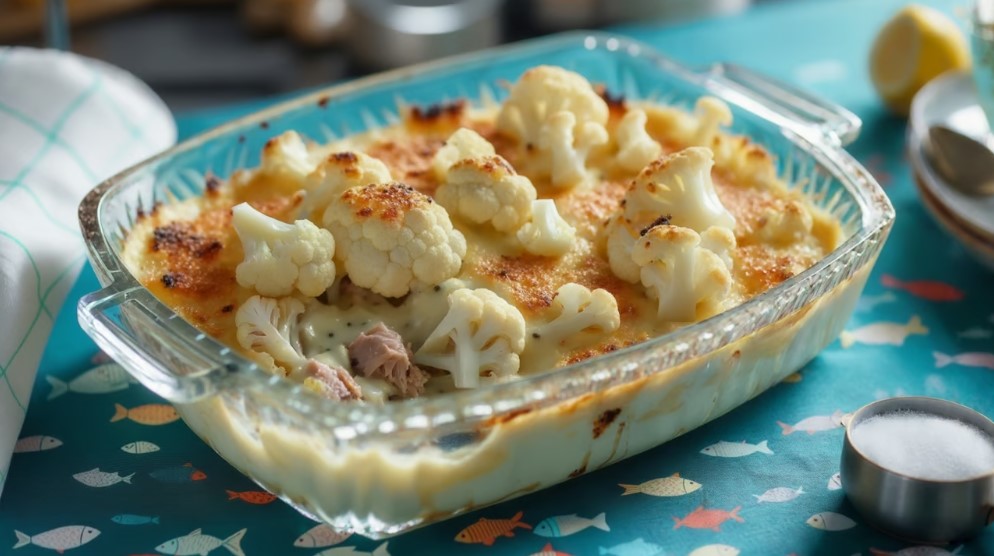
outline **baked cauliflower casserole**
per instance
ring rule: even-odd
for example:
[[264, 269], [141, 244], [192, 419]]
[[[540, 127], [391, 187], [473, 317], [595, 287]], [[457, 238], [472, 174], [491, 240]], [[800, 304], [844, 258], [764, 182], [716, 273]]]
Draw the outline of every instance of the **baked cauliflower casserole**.
[[769, 153], [746, 138], [720, 131], [733, 122], [729, 107], [716, 98], [701, 97], [692, 113], [657, 104], [614, 98], [579, 75], [558, 67], [538, 66], [524, 73], [501, 104], [474, 108], [463, 102], [407, 110], [401, 123], [322, 145], [308, 143], [292, 131], [272, 138], [263, 149], [258, 168], [238, 171], [226, 181], [209, 176], [203, 197], [170, 203], [141, 214], [126, 240], [123, 258], [142, 284], [191, 323], [270, 370], [330, 399], [379, 402], [486, 385], [547, 371], [640, 342], [724, 311], [806, 269], [838, 246], [840, 224], [781, 182]]

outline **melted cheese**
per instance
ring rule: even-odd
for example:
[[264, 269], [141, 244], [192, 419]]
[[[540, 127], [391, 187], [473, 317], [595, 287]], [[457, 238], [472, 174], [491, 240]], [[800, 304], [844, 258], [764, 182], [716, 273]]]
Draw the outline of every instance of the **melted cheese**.
[[[467, 238], [468, 251], [458, 276], [434, 287], [411, 292], [401, 301], [389, 300], [337, 281], [323, 302], [311, 300], [300, 324], [304, 354], [348, 366], [344, 347], [359, 334], [382, 320], [416, 350], [447, 312], [446, 294], [461, 287], [489, 288], [519, 308], [530, 327], [542, 320], [558, 288], [569, 281], [609, 291], [617, 299], [622, 325], [612, 334], [582, 332], [556, 346], [530, 334], [521, 358], [520, 375], [541, 372], [599, 355], [670, 331], [677, 325], [656, 320], [656, 302], [648, 297], [644, 287], [615, 278], [608, 265], [602, 231], [607, 219], [616, 211], [634, 173], [619, 170], [603, 153], [594, 153], [590, 162], [601, 177], [600, 183], [554, 195], [559, 212], [578, 231], [574, 248], [560, 259], [525, 254], [512, 235], [501, 235], [492, 229], [453, 220]], [[235, 268], [242, 260], [242, 249], [230, 223], [230, 207], [245, 200], [266, 214], [289, 222], [301, 198], [291, 183], [256, 173], [243, 173], [226, 184], [215, 181], [203, 197], [159, 207], [140, 217], [126, 240], [123, 258], [142, 284], [189, 321], [226, 344], [236, 347], [234, 315], [240, 303], [254, 294], [235, 282]], [[841, 234], [839, 224], [780, 183], [759, 186], [717, 164], [712, 174], [720, 200], [736, 218], [733, 287], [729, 302], [733, 306], [782, 282], [810, 266], [837, 246]], [[495, 132], [492, 112], [469, 113], [441, 111], [438, 122], [416, 117], [392, 128], [350, 137], [318, 151], [360, 150], [385, 162], [394, 177], [431, 196], [438, 185], [430, 168], [433, 155], [457, 126], [470, 126], [494, 144], [498, 153], [514, 164], [517, 150], [513, 142]], [[810, 232], [786, 242], [764, 242], [757, 240], [766, 210], [781, 210], [790, 201], [801, 201], [813, 217]], [[675, 131], [681, 116], [671, 109], [652, 107], [647, 130], [668, 154], [683, 147]], [[439, 374], [428, 383], [428, 393], [452, 389], [450, 376]], [[366, 381], [362, 388], [380, 398], [390, 395], [389, 385]], [[741, 147], [767, 157], [757, 146], [742, 138]], [[612, 127], [624, 112], [612, 109]], [[534, 182], [539, 193], [551, 191], [544, 183]]]

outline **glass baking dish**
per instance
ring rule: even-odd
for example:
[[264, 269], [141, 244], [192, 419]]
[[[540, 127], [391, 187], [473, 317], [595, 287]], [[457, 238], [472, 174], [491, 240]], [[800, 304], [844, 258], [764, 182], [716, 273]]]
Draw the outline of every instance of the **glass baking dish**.
[[[699, 70], [684, 68], [637, 42], [603, 34], [571, 33], [399, 70], [337, 86], [271, 108], [197, 136], [100, 184], [81, 202], [80, 220], [91, 262], [104, 288], [80, 300], [79, 322], [96, 343], [151, 390], [172, 402], [188, 425], [231, 464], [306, 515], [372, 537], [385, 536], [540, 489], [605, 466], [672, 439], [726, 413], [796, 371], [836, 338], [849, 316], [892, 225], [894, 210], [874, 178], [841, 148], [858, 134], [860, 120], [845, 110], [740, 68], [719, 64]], [[290, 129], [321, 142], [397, 121], [401, 107], [464, 98], [476, 104], [504, 97], [503, 85], [538, 63], [565, 66], [627, 98], [656, 100], [690, 109], [697, 98], [709, 94], [725, 100], [734, 110], [733, 132], [746, 134], [771, 152], [784, 179], [841, 221], [844, 240], [840, 247], [805, 272], [727, 312], [653, 340], [550, 372], [499, 385], [378, 406], [338, 403], [319, 398], [294, 383], [272, 376], [183, 320], [140, 285], [121, 262], [121, 245], [138, 212], [150, 210], [158, 203], [200, 194], [208, 172], [225, 177], [237, 168], [256, 164], [264, 142], [274, 135]]]

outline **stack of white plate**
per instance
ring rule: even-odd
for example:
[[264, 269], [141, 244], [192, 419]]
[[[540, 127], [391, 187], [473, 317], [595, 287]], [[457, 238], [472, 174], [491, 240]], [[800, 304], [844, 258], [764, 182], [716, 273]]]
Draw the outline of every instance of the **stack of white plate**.
[[994, 196], [971, 196], [961, 192], [945, 182], [930, 162], [927, 154], [928, 130], [930, 126], [941, 124], [984, 142], [991, 131], [984, 113], [978, 103], [977, 91], [970, 74], [962, 72], [952, 72], [935, 79], [918, 92], [913, 102], [908, 130], [908, 149], [918, 191], [923, 204], [936, 220], [953, 238], [960, 243], [980, 262], [994, 271]]

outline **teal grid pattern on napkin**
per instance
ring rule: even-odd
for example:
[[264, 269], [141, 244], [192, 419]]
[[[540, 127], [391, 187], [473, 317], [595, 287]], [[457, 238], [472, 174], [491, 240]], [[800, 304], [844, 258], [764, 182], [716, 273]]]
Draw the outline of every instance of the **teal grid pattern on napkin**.
[[[174, 124], [165, 109], [150, 105], [144, 86], [125, 73], [103, 63], [53, 51], [0, 47], [0, 248], [0, 302], [5, 310], [0, 337], [0, 489], [4, 486], [9, 454], [25, 415], [36, 368], [61, 305], [86, 257], [76, 221], [76, 203], [89, 188], [115, 171], [171, 143], [175, 138]], [[156, 134], [154, 141], [144, 136], [150, 132]]]
[[[950, 399], [994, 416], [994, 368], [983, 355], [994, 359], [994, 279], [945, 236], [918, 203], [903, 150], [904, 123], [884, 115], [865, 79], [864, 57], [874, 32], [899, 3], [850, 0], [760, 9], [747, 16], [670, 29], [630, 28], [625, 32], [689, 63], [728, 60], [810, 88], [858, 112], [866, 127], [852, 151], [883, 183], [899, 214], [895, 227], [842, 341], [834, 343], [799, 374], [723, 418], [650, 451], [555, 487], [382, 542], [331, 535], [278, 501], [264, 495], [252, 482], [229, 467], [179, 421], [147, 426], [119, 416], [123, 410], [162, 402], [103, 361], [76, 323], [74, 302], [61, 310], [32, 395], [30, 409], [0, 508], [0, 554], [47, 554], [57, 546], [75, 555], [183, 554], [303, 555], [389, 554], [572, 555], [709, 555], [994, 554], [994, 532], [989, 531], [965, 545], [915, 550], [868, 527], [845, 500], [837, 480], [842, 434], [837, 417], [878, 398], [897, 395], [929, 395]], [[237, 113], [228, 111], [179, 121], [184, 136]], [[509, 521], [497, 525], [507, 536], [489, 537], [469, 528], [483, 518]], [[70, 302], [99, 287], [88, 269], [70, 293]], [[493, 540], [492, 545], [456, 542], [463, 530], [472, 541]]]

